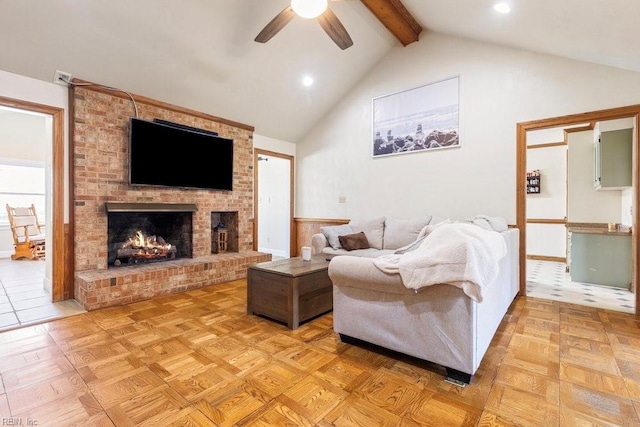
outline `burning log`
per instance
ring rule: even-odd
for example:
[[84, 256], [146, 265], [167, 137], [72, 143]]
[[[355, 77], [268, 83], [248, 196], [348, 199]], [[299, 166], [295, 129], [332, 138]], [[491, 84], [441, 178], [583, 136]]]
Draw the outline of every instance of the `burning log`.
[[122, 245], [122, 249], [130, 248], [143, 249], [169, 249], [173, 246], [167, 243], [161, 236], [154, 235], [145, 237], [141, 230], [138, 230], [133, 237], [129, 238], [129, 240]]
[[139, 230], [117, 249], [115, 265], [121, 265], [121, 259], [126, 259], [127, 261], [148, 260], [152, 260], [164, 258], [176, 258], [177, 248], [173, 245], [168, 243], [160, 236], [153, 235], [151, 236], [145, 236], [141, 230]]
[[132, 257], [144, 258], [165, 257], [176, 253], [175, 247], [165, 250], [157, 249], [145, 250], [138, 248], [126, 248], [117, 250], [117, 257], [120, 258], [134, 258]]

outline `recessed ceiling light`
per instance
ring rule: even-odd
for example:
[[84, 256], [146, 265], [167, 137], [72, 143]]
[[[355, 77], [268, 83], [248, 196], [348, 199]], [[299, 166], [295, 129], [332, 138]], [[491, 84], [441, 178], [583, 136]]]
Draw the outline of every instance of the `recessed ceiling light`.
[[309, 87], [309, 86], [313, 85], [314, 81], [314, 79], [310, 76], [305, 76], [302, 81], [302, 82], [305, 87]]
[[494, 10], [495, 10], [500, 13], [506, 14], [510, 12], [512, 10], [511, 9], [508, 3], [504, 2], [502, 2], [494, 5]]

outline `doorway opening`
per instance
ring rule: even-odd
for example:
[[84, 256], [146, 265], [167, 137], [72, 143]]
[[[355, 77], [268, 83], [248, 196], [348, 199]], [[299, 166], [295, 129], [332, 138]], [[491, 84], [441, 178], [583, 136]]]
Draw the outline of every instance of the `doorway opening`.
[[[554, 282], [548, 292], [553, 293], [555, 285], [559, 289], [573, 280], [570, 274], [573, 265], [575, 278], [579, 277], [581, 258], [578, 253], [584, 248], [581, 240], [585, 233], [592, 233], [594, 227], [596, 235], [604, 233], [606, 239], [613, 238], [614, 233], [607, 231], [607, 215], [594, 216], [590, 223], [588, 214], [594, 214], [593, 203], [603, 204], [586, 193], [594, 194], [594, 134], [593, 129], [600, 123], [626, 119], [633, 127], [630, 153], [631, 185], [620, 194], [609, 192], [608, 197], [618, 198], [611, 208], [617, 209], [616, 232], [627, 238], [629, 257], [624, 256], [631, 270], [626, 295], [612, 295], [622, 307], [618, 311], [638, 312], [638, 295], [636, 288], [638, 281], [637, 257], [638, 249], [637, 226], [638, 180], [638, 118], [640, 106], [625, 107], [521, 123], [517, 124], [517, 225], [521, 233], [520, 254], [520, 291], [522, 295], [537, 296], [527, 281], [532, 282], [532, 278], [539, 282], [543, 276]], [[580, 278], [574, 281], [586, 289], [576, 289], [585, 300], [585, 305], [596, 305], [598, 296], [603, 295], [598, 286], [587, 290], [592, 284]], [[565, 182], [560, 182], [548, 174], [554, 161], [548, 155], [552, 150], [565, 157], [556, 159], [556, 172], [564, 167]], [[536, 141], [536, 135], [552, 132], [556, 129], [564, 133], [562, 140]], [[586, 188], [582, 193], [569, 189], [570, 181], [577, 182], [576, 175], [581, 167], [585, 177], [579, 179]], [[554, 190], [557, 196], [558, 206], [543, 208], [545, 199], [549, 200]], [[579, 148], [587, 164], [579, 165], [577, 151], [570, 153], [571, 147]], [[555, 249], [540, 249], [551, 242], [556, 242]], [[604, 292], [623, 292], [618, 289], [603, 289]], [[580, 300], [575, 294], [571, 302], [580, 304]], [[528, 187], [534, 184], [540, 187], [532, 192]], [[576, 251], [572, 254], [572, 235]]]
[[[65, 287], [64, 186], [64, 109], [10, 98], [0, 97], [0, 108], [13, 115], [19, 121], [28, 121], [35, 118], [42, 124], [45, 142], [42, 147], [31, 153], [26, 153], [27, 147], [22, 147], [22, 153], [17, 154], [9, 148], [0, 157], [8, 157], [29, 168], [42, 168], [45, 178], [44, 193], [27, 188], [14, 192], [23, 195], [32, 192], [38, 200], [34, 200], [34, 204], [45, 206], [37, 206], [37, 210], [44, 214], [46, 249], [45, 261], [20, 260], [15, 262], [9, 258], [1, 260], [0, 271], [7, 273], [2, 286], [5, 308], [13, 309], [4, 316], [0, 316], [0, 329], [13, 328], [50, 318], [59, 317], [77, 309], [77, 307], [55, 306], [51, 303], [73, 298], [72, 283]], [[42, 294], [29, 303], [23, 294], [10, 297], [7, 286], [14, 291], [20, 291], [38, 288]], [[35, 278], [31, 283], [14, 286], [19, 283], [11, 279], [28, 277], [24, 269], [31, 271]], [[13, 251], [13, 238], [11, 238], [9, 250]], [[45, 302], [47, 306], [28, 306]], [[4, 212], [6, 208], [4, 203], [0, 207]], [[32, 156], [41, 156], [38, 160]]]
[[296, 253], [292, 240], [293, 232], [293, 217], [294, 195], [293, 181], [294, 171], [294, 156], [258, 149], [254, 149], [254, 250], [267, 253], [271, 253], [274, 258], [289, 258]]

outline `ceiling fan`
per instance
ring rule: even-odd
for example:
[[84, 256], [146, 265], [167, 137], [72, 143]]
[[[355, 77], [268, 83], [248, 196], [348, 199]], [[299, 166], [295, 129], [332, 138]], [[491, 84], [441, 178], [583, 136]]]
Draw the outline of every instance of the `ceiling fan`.
[[328, 0], [291, 0], [291, 4], [284, 9], [269, 22], [255, 38], [255, 42], [265, 43], [278, 33], [288, 23], [297, 15], [309, 19], [316, 19], [324, 30], [335, 43], [343, 50], [353, 45], [353, 41], [340, 21], [330, 8], [328, 8]]

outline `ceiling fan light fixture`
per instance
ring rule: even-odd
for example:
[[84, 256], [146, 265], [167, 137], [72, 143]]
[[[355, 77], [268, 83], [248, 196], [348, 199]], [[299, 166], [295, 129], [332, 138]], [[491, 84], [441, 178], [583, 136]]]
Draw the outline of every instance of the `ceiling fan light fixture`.
[[310, 19], [315, 18], [321, 15], [327, 8], [328, 4], [327, 0], [291, 0], [291, 7], [296, 14], [304, 18]]

